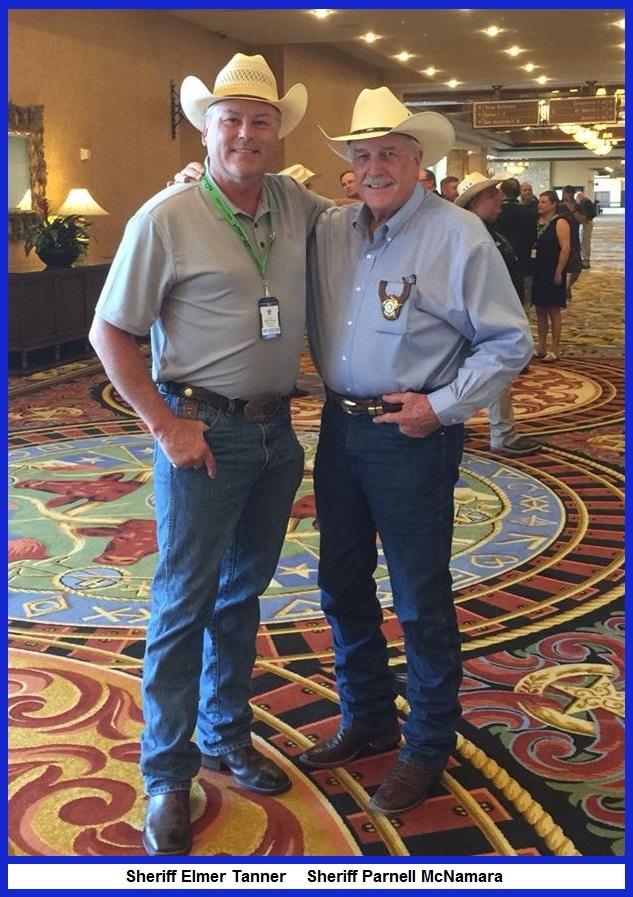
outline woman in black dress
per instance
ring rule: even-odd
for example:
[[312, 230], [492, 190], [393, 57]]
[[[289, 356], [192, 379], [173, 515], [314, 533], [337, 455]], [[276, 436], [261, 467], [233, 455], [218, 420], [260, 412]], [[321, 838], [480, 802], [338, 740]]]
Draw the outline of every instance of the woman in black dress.
[[[538, 200], [539, 218], [537, 226], [537, 238], [532, 255], [534, 259], [532, 295], [532, 304], [536, 307], [537, 317], [538, 340], [536, 357], [546, 362], [553, 362], [558, 360], [560, 353], [560, 342], [562, 326], [561, 309], [566, 308], [566, 266], [570, 252], [570, 228], [567, 221], [556, 214], [557, 194], [550, 190], [540, 194]], [[550, 328], [552, 336], [552, 350], [547, 352], [547, 335]]]

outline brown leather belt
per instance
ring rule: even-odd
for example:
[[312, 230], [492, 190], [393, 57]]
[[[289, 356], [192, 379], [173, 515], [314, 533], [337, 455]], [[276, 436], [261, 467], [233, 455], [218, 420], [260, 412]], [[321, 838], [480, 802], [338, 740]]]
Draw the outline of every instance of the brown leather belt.
[[242, 414], [246, 420], [258, 423], [266, 421], [277, 413], [285, 403], [289, 402], [289, 396], [271, 393], [259, 395], [247, 400], [237, 398], [231, 399], [201, 387], [173, 381], [159, 381], [157, 385], [160, 392], [203, 403], [226, 413], [233, 414]]
[[399, 403], [388, 403], [383, 401], [381, 397], [365, 397], [363, 398], [338, 394], [326, 387], [325, 389], [327, 400], [332, 402], [341, 408], [346, 414], [351, 415], [366, 414], [372, 417], [380, 416], [387, 413], [396, 413], [402, 410], [402, 405]]

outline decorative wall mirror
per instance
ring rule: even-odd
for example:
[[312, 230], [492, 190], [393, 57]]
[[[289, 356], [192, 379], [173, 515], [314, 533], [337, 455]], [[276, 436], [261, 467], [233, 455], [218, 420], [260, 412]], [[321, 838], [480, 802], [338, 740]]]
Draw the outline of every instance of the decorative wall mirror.
[[26, 227], [36, 219], [34, 210], [38, 198], [45, 199], [47, 176], [44, 155], [43, 122], [44, 106], [18, 106], [9, 101], [8, 113], [9, 173], [8, 177], [9, 191], [9, 227], [8, 234], [9, 240], [20, 240], [26, 236]]

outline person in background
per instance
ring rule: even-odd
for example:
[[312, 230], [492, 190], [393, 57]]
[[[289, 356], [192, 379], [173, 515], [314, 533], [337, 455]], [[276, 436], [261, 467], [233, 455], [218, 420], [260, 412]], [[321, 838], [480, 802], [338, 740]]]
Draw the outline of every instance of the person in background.
[[[498, 229], [496, 225], [500, 218], [503, 206], [501, 191], [506, 183], [503, 179], [495, 178], [491, 179], [478, 172], [473, 172], [458, 184], [455, 204], [477, 215], [482, 221], [502, 256], [514, 285], [517, 296], [522, 300], [523, 294], [523, 269], [511, 243]], [[516, 427], [512, 401], [512, 383], [506, 383], [488, 407], [490, 426], [490, 449], [499, 454], [516, 457], [532, 454], [540, 448], [542, 444], [540, 440], [519, 433]], [[518, 197], [518, 182], [513, 178], [516, 184], [516, 194]], [[514, 185], [511, 186], [510, 193], [514, 193]]]
[[570, 252], [566, 267], [567, 271], [566, 296], [567, 302], [572, 300], [572, 287], [578, 279], [582, 270], [582, 263], [580, 239], [580, 223], [577, 214], [578, 208], [574, 196], [574, 189], [572, 185], [567, 185], [563, 188], [561, 201], [557, 205], [557, 213], [567, 221], [570, 229]]
[[494, 230], [503, 235], [510, 243], [518, 259], [522, 281], [521, 300], [526, 309], [530, 307], [532, 274], [531, 251], [536, 239], [536, 224], [538, 215], [536, 205], [531, 203], [523, 204], [519, 202], [520, 186], [516, 178], [502, 179], [500, 184], [501, 198], [501, 207], [500, 212], [494, 223]]
[[[536, 358], [545, 362], [554, 362], [559, 359], [562, 324], [561, 310], [566, 307], [566, 267], [570, 252], [570, 229], [567, 219], [558, 214], [559, 201], [555, 191], [549, 190], [540, 194], [538, 200], [539, 218], [537, 224], [537, 239], [532, 253], [533, 265], [532, 303], [536, 307], [538, 337]], [[552, 346], [551, 352], [547, 350], [547, 335], [551, 328]]]
[[525, 205], [533, 205], [535, 210], [535, 214], [537, 214], [536, 210], [537, 204], [537, 199], [533, 192], [532, 184], [528, 182], [522, 182], [520, 186], [520, 191], [521, 203]]
[[423, 187], [439, 196], [436, 185], [436, 178], [434, 172], [429, 168], [421, 168], [419, 174], [419, 182]]
[[585, 270], [590, 268], [591, 252], [591, 244], [593, 229], [593, 221], [596, 216], [596, 207], [593, 201], [581, 191], [576, 193], [575, 198], [577, 208], [575, 214], [581, 228], [580, 235], [582, 266]]
[[457, 177], [451, 176], [445, 176], [440, 183], [440, 195], [445, 199], [451, 202], [455, 202], [457, 195], [457, 187], [459, 180]]
[[[287, 177], [267, 173], [283, 138], [299, 124], [307, 107], [305, 85], [296, 84], [280, 99], [273, 73], [263, 57], [237, 53], [219, 73], [212, 93], [198, 77], [188, 76], [181, 86], [181, 104], [186, 117], [200, 132], [208, 153], [201, 183], [177, 184], [153, 196], [129, 221], [96, 308], [90, 339], [109, 377], [155, 436], [154, 489], [159, 555], [154, 579], [143, 669], [143, 710], [145, 725], [141, 740], [141, 766], [148, 798], [142, 844], [149, 855], [180, 855], [191, 848], [190, 785], [201, 766], [230, 772], [239, 786], [259, 794], [279, 794], [291, 786], [287, 773], [252, 746], [250, 697], [260, 596], [272, 578], [284, 540], [290, 508], [304, 469], [303, 453], [290, 423], [289, 396], [297, 377], [305, 321], [306, 241], [319, 215], [329, 204]], [[134, 338], [152, 331], [152, 378]]]
[[359, 200], [358, 190], [354, 174], [352, 170], [346, 170], [340, 174], [340, 180], [341, 188], [346, 199], [355, 201]]

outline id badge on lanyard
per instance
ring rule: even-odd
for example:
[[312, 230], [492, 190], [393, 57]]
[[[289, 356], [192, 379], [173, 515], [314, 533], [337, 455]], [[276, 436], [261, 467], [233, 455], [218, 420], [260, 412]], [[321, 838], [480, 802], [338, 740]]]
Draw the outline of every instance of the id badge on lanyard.
[[258, 304], [260, 317], [260, 337], [265, 340], [278, 339], [282, 335], [280, 320], [279, 301], [273, 297], [267, 296], [259, 300]]

